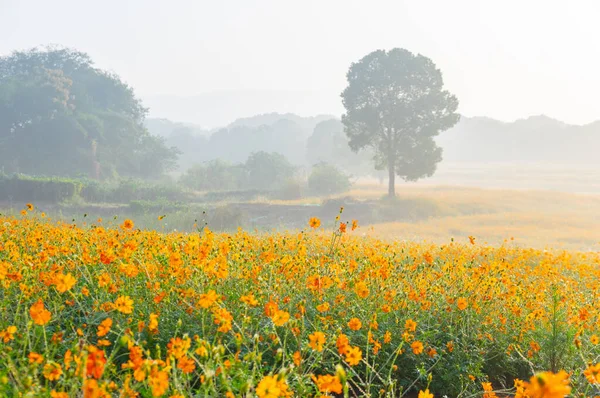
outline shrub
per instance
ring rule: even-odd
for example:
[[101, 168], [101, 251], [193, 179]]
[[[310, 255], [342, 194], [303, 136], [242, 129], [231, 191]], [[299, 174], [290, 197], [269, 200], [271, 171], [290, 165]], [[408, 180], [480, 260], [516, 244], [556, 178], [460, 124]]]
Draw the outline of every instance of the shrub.
[[326, 163], [320, 163], [314, 167], [308, 179], [308, 188], [311, 193], [317, 195], [328, 195], [342, 193], [348, 191], [352, 184], [351, 183], [348, 176], [346, 175], [334, 166]]
[[247, 173], [243, 165], [231, 165], [228, 163], [217, 159], [204, 164], [199, 164], [195, 165], [189, 169], [181, 176], [180, 181], [183, 185], [191, 189], [199, 191], [221, 191], [236, 190], [246, 185]]
[[40, 202], [59, 203], [66, 200], [71, 200], [80, 193], [82, 187], [81, 183], [75, 180], [59, 178], [40, 178], [16, 175], [11, 178], [7, 177], [0, 177], [0, 200], [9, 201], [34, 202]]

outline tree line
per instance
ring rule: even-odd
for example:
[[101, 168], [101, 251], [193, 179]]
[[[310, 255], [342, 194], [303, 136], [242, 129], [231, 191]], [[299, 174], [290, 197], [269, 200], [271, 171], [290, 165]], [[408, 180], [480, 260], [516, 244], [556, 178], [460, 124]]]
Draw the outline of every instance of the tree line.
[[[375, 170], [387, 170], [390, 196], [395, 195], [395, 176], [410, 181], [432, 175], [443, 157], [433, 138], [458, 122], [458, 100], [444, 88], [441, 72], [429, 58], [400, 49], [374, 51], [351, 65], [346, 76], [348, 84], [341, 96], [345, 111], [341, 120], [322, 120], [308, 134], [306, 128], [287, 120], [280, 120], [270, 125], [234, 126], [216, 131], [208, 138], [192, 138], [184, 130], [170, 138], [171, 143], [179, 141], [176, 146], [167, 144], [165, 138], [150, 134], [144, 124], [147, 111], [132, 89], [116, 75], [97, 68], [86, 53], [63, 48], [45, 48], [13, 53], [0, 58], [0, 168], [2, 172], [38, 175], [82, 176], [98, 179], [111, 179], [122, 177], [157, 178], [175, 169], [181, 152], [177, 147], [185, 149], [190, 164], [203, 162], [202, 152], [223, 159], [191, 168], [182, 179], [191, 186], [194, 178], [204, 187], [210, 187], [217, 175], [243, 186], [259, 187], [280, 176], [264, 178], [270, 173], [284, 174], [289, 168], [282, 162], [300, 163], [306, 160], [323, 168], [323, 162], [333, 160], [342, 169], [351, 172], [368, 164]], [[257, 157], [266, 165], [250, 167]], [[254, 154], [242, 164], [241, 160], [249, 151]], [[192, 145], [198, 146], [196, 151], [188, 151]], [[273, 154], [276, 148], [284, 153]], [[259, 176], [251, 174], [258, 169]]]

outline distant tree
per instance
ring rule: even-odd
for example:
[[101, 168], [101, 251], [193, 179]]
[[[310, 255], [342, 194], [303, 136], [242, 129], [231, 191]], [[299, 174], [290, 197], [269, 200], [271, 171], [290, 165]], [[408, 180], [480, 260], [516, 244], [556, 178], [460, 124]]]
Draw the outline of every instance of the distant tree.
[[354, 174], [366, 175], [372, 170], [372, 164], [373, 152], [368, 148], [359, 151], [355, 153], [349, 148], [348, 138], [344, 132], [344, 126], [339, 119], [331, 119], [321, 122], [316, 125], [312, 134], [307, 140], [306, 145], [306, 156], [311, 166], [323, 162], [332, 164]]
[[342, 117], [350, 147], [355, 151], [361, 148], [370, 147], [375, 150], [375, 165], [377, 169], [387, 168], [389, 177], [389, 196], [395, 196], [395, 175], [399, 176], [405, 180], [412, 181], [434, 174], [437, 164], [442, 158], [442, 150], [436, 144], [433, 138], [441, 132], [455, 125], [459, 119], [457, 112], [458, 99], [443, 88], [442, 73], [428, 57], [416, 55], [404, 49], [395, 48], [389, 51], [381, 50], [374, 51], [351, 65], [347, 74], [348, 85], [341, 95], [346, 112]]
[[258, 189], [277, 189], [284, 185], [294, 174], [295, 168], [284, 156], [278, 153], [271, 153], [260, 151], [251, 154], [245, 164], [246, 169], [248, 173], [248, 183], [251, 188]]
[[224, 191], [240, 189], [244, 187], [246, 183], [247, 175], [246, 171], [243, 165], [232, 165], [222, 160], [217, 159], [201, 164], [197, 164], [189, 168], [180, 178], [180, 182], [189, 188], [200, 191]]
[[340, 193], [348, 191], [352, 184], [348, 176], [341, 171], [336, 167], [330, 164], [324, 163], [319, 163], [313, 167], [312, 171], [308, 179], [308, 186], [310, 193], [318, 195], [328, 195]]
[[65, 48], [46, 48], [14, 53], [0, 58], [0, 167], [6, 172], [16, 172], [44, 175], [83, 175], [109, 177], [118, 175], [153, 177], [174, 169], [177, 151], [166, 147], [163, 141], [149, 135], [143, 124], [147, 111], [135, 96], [132, 89], [121, 81], [119, 77], [96, 68], [87, 54]]

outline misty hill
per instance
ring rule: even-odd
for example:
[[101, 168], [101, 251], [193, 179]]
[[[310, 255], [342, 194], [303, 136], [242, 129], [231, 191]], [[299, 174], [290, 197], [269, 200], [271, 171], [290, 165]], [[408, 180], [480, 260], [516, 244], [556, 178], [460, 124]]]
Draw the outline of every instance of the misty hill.
[[[166, 119], [147, 119], [146, 126], [151, 133], [165, 137], [167, 145], [177, 147], [182, 152], [179, 163], [181, 172], [194, 164], [218, 158], [233, 163], [244, 162], [250, 153], [261, 150], [281, 153], [296, 165], [311, 164], [320, 161], [328, 161], [356, 174], [371, 172], [368, 155], [356, 156], [349, 151], [341, 123], [333, 116], [322, 115], [313, 117], [303, 117], [293, 114], [268, 113], [239, 119], [222, 128], [207, 130], [192, 124], [173, 122]], [[570, 125], [546, 116], [534, 116], [512, 122], [504, 122], [484, 117], [463, 117], [455, 127], [441, 134], [437, 139], [438, 143], [444, 150], [444, 162], [469, 163], [537, 163], [573, 165], [600, 165], [598, 153], [600, 146], [600, 121], [582, 126]]]
[[176, 122], [165, 119], [150, 118], [146, 120], [146, 126], [150, 133], [164, 137], [168, 146], [178, 148], [181, 152], [179, 162], [179, 171], [184, 171], [195, 163], [200, 163], [214, 159], [220, 159], [233, 163], [244, 162], [252, 152], [262, 151], [275, 152], [282, 154], [293, 163], [298, 165], [306, 163], [305, 152], [306, 143], [317, 125], [324, 121], [333, 119], [333, 116], [323, 115], [311, 117], [303, 117], [293, 114], [287, 114], [269, 113], [236, 120], [225, 127], [209, 131], [192, 124]]
[[600, 121], [581, 126], [568, 124], [545, 116], [534, 116], [509, 123], [483, 117], [462, 117], [460, 122], [453, 128], [440, 134], [436, 141], [444, 150], [444, 161], [451, 162], [511, 162], [534, 163], [569, 164], [577, 165], [586, 164], [600, 164], [600, 157], [598, 153], [600, 146]]
[[144, 122], [145, 126], [151, 134], [161, 136], [166, 138], [176, 134], [185, 132], [194, 135], [209, 135], [210, 131], [201, 127], [201, 126], [189, 123], [174, 122], [168, 119], [162, 118], [147, 118]]

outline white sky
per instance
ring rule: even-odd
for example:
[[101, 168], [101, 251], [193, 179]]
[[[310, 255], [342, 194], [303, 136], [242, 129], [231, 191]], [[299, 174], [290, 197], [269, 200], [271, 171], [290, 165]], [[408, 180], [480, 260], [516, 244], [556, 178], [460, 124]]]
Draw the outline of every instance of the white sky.
[[600, 0], [419, 0], [405, 1], [301, 0], [210, 0], [0, 0], [0, 54], [50, 43], [67, 45], [89, 53], [100, 67], [114, 71], [135, 88], [142, 99], [164, 94], [191, 96], [219, 90], [310, 90], [324, 97], [315, 113], [342, 113], [339, 95], [345, 85], [345, 75], [350, 63], [378, 48], [403, 47], [430, 57], [443, 71], [447, 87], [459, 97], [461, 113], [470, 116], [482, 115], [509, 120], [542, 113], [570, 123], [587, 123], [600, 117]]

